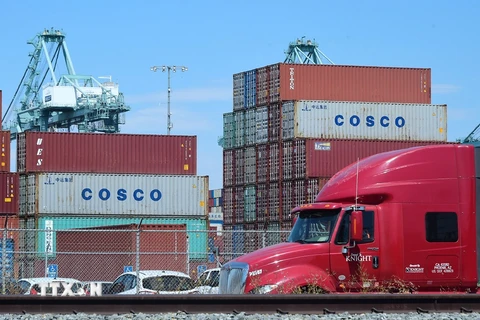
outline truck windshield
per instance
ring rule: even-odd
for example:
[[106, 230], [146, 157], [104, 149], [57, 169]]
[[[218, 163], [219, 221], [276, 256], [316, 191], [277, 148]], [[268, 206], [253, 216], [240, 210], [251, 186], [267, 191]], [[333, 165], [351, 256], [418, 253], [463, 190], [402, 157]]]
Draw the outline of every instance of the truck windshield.
[[336, 210], [315, 210], [300, 212], [297, 220], [287, 241], [288, 242], [311, 243], [317, 243], [328, 242], [334, 229], [340, 210], [340, 209]]

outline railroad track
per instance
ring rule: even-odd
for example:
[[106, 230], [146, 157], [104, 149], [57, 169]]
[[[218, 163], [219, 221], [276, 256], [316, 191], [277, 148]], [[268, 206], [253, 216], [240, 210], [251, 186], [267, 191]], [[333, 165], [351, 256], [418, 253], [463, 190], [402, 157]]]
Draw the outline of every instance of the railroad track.
[[248, 314], [262, 313], [301, 314], [323, 314], [347, 312], [352, 313], [393, 313], [416, 312], [422, 313], [443, 312], [480, 312], [480, 295], [472, 294], [458, 294], [454, 295], [440, 294], [343, 294], [341, 295], [163, 295], [117, 296], [87, 297], [39, 297], [13, 295], [9, 296], [0, 296], [0, 314], [72, 314], [83, 313], [94, 314], [158, 313], [183, 312], [192, 314], [201, 313], [220, 313], [231, 314], [244, 312]]

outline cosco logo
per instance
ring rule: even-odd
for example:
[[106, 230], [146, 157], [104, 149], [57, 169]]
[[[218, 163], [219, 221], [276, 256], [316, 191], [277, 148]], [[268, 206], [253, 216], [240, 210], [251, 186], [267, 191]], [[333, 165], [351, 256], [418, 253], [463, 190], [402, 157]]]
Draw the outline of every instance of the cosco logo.
[[[345, 120], [352, 126], [356, 127], [361, 125], [362, 121], [360, 117], [356, 115], [352, 115], [347, 120], [345, 118], [343, 115], [335, 115], [334, 121], [337, 126], [342, 126], [345, 124]], [[399, 116], [394, 119], [392, 124], [397, 127], [400, 128], [404, 127], [406, 122], [402, 116]], [[382, 116], [379, 120], [379, 124], [383, 127], [389, 127], [391, 123], [391, 119], [387, 116]], [[367, 127], [371, 127], [375, 126], [375, 117], [370, 115], [365, 118], [365, 123]]]
[[[160, 190], [156, 189], [151, 190], [147, 195], [142, 189], [137, 189], [132, 192], [131, 197], [136, 201], [143, 201], [147, 197], [153, 201], [158, 201], [162, 198], [162, 194]], [[95, 195], [101, 200], [106, 201], [112, 198], [112, 192], [106, 188], [101, 188]], [[124, 189], [118, 189], [116, 192], [116, 199], [119, 201], [124, 201], [128, 199], [129, 193]], [[89, 188], [84, 188], [81, 194], [82, 198], [87, 201], [90, 200], [94, 197], [94, 192]]]

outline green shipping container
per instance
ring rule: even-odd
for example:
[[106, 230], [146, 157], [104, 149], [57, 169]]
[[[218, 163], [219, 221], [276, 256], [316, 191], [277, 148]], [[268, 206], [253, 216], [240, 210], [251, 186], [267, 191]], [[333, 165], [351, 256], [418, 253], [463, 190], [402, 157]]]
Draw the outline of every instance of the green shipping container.
[[[186, 224], [189, 238], [189, 252], [190, 260], [205, 260], [208, 252], [207, 246], [208, 242], [207, 222], [205, 219], [191, 218], [151, 218], [150, 217], [142, 219], [142, 224]], [[51, 226], [53, 230], [63, 230], [83, 228], [121, 225], [138, 224], [142, 218], [132, 218], [94, 217], [40, 217], [34, 227], [40, 230], [45, 230], [47, 226]], [[45, 252], [45, 232], [39, 232], [37, 239], [37, 252]], [[56, 240], [54, 235], [52, 238], [52, 251], [56, 252]]]

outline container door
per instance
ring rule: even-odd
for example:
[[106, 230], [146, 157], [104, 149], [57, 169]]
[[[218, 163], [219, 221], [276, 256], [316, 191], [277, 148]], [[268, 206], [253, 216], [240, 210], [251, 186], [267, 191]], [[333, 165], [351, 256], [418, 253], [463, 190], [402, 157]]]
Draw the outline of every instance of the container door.
[[382, 265], [379, 259], [380, 243], [378, 235], [379, 233], [376, 212], [374, 209], [368, 209], [363, 212], [363, 240], [349, 247], [346, 253], [342, 253], [343, 248], [349, 246], [350, 222], [350, 213], [346, 212], [343, 216], [336, 234], [331, 243], [331, 273], [335, 280], [337, 292], [351, 292], [361, 291], [366, 292], [378, 290], [379, 282]]

